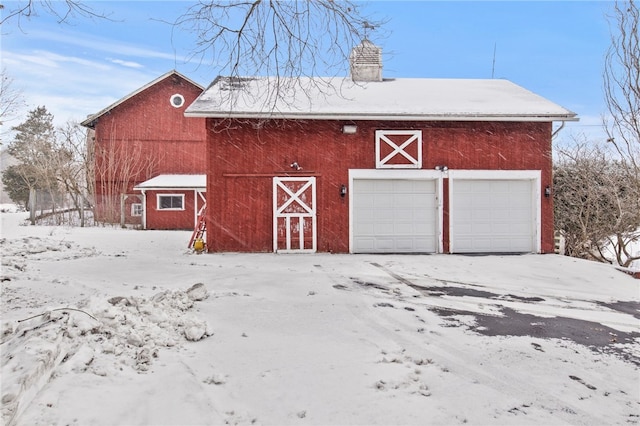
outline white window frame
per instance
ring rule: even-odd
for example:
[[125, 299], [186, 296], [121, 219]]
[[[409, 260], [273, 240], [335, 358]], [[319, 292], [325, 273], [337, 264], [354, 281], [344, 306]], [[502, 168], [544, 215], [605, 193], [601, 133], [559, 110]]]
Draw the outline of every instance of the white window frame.
[[[184, 97], [180, 94], [175, 94], [170, 97], [170, 102], [171, 106], [177, 109], [183, 107], [185, 103], [185, 101]], [[181, 104], [177, 105], [174, 102], [174, 99], [179, 99]]]
[[[422, 169], [422, 130], [376, 130], [375, 135], [376, 165], [376, 169]], [[393, 135], [406, 135], [407, 137], [404, 142], [399, 145], [386, 136], [392, 136]], [[413, 143], [417, 143], [417, 158], [415, 158], [404, 150]], [[385, 144], [392, 148], [393, 151], [385, 157], [381, 158], [381, 144]], [[407, 161], [407, 163], [387, 163], [397, 155], [402, 155]]]
[[131, 216], [135, 217], [139, 217], [143, 215], [143, 204], [141, 203], [132, 203], [131, 206]]
[[[157, 194], [157, 210], [160, 211], [184, 211], [185, 209], [185, 195], [183, 194], [172, 194], [164, 193], [162, 194]], [[162, 208], [161, 205], [161, 198], [163, 198], [164, 197], [180, 197], [181, 201], [181, 207], [179, 208]]]

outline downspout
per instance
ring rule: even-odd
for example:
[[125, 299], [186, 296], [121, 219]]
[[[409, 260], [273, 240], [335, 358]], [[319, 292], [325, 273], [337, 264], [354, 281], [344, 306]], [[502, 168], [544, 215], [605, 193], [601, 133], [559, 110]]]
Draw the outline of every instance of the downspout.
[[146, 190], [141, 190], [143, 198], [143, 215], [142, 219], [143, 225], [143, 229], [146, 230], [147, 228], [147, 211], [146, 194]]
[[560, 126], [556, 131], [552, 133], [551, 137], [552, 141], [557, 135], [564, 127], [566, 122], [565, 121], [561, 121], [561, 125]]

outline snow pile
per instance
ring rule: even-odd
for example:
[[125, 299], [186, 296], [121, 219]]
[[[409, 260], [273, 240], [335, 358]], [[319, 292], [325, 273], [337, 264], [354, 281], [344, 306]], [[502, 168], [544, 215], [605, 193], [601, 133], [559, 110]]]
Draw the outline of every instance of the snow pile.
[[2, 280], [10, 280], [18, 273], [25, 272], [28, 262], [35, 259], [40, 260], [52, 260], [59, 261], [84, 258], [94, 256], [98, 253], [95, 248], [81, 247], [74, 243], [52, 238], [46, 238], [33, 236], [10, 240], [6, 238], [0, 238], [0, 250], [2, 253]]
[[24, 211], [24, 209], [15, 204], [11, 203], [1, 203], [0, 206], [0, 213], [15, 213], [20, 211]]
[[179, 346], [182, 341], [198, 341], [213, 334], [210, 324], [192, 312], [195, 302], [203, 300], [210, 295], [201, 282], [184, 291], [165, 291], [148, 298], [133, 297], [91, 298], [80, 308], [54, 308], [31, 318], [3, 324], [0, 343], [2, 351], [2, 417], [5, 424], [11, 424], [29, 404], [41, 388], [53, 377], [69, 373], [91, 373], [101, 376], [113, 375], [127, 367], [141, 373], [148, 371], [162, 348]]

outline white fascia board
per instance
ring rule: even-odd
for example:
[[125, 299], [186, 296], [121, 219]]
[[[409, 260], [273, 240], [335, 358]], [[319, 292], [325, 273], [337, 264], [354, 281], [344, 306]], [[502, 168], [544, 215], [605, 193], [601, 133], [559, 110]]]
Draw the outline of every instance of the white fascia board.
[[292, 120], [296, 119], [301, 120], [354, 120], [373, 121], [482, 121], [527, 122], [579, 121], [578, 117], [565, 115], [536, 116], [516, 115], [426, 115], [404, 114], [322, 114], [302, 113], [298, 114], [286, 113], [282, 114], [278, 113], [267, 114], [263, 113], [239, 112], [228, 112], [224, 113], [216, 112], [184, 112], [185, 117], [204, 118], [241, 119], [283, 119]]

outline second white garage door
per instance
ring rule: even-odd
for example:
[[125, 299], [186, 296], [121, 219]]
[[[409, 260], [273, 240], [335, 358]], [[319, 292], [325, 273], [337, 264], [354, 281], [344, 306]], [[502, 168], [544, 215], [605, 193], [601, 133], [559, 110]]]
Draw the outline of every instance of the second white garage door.
[[356, 253], [428, 253], [436, 252], [438, 245], [437, 234], [436, 180], [386, 179], [354, 179], [352, 190], [352, 251]]
[[455, 253], [492, 253], [500, 252], [511, 253], [535, 251], [535, 236], [536, 222], [533, 195], [533, 180], [486, 180], [454, 179], [452, 183], [450, 204], [451, 218], [450, 229], [451, 251]]

